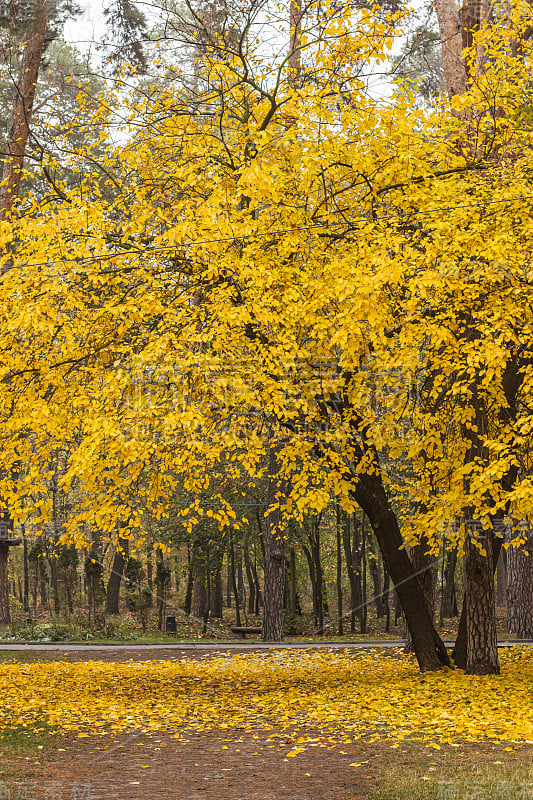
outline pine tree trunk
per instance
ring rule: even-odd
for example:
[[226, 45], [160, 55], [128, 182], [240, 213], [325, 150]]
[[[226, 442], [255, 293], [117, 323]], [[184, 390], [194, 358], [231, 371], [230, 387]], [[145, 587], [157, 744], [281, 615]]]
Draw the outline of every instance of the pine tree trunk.
[[267, 503], [268, 509], [264, 534], [265, 554], [264, 572], [263, 613], [263, 627], [262, 638], [266, 641], [283, 641], [283, 604], [285, 585], [285, 541], [282, 517], [279, 506], [286, 494], [286, 485], [284, 480], [279, 477], [280, 465], [279, 461], [280, 443], [270, 445], [269, 458], [269, 477], [267, 495]]
[[4, 219], [8, 216], [19, 193], [21, 178], [31, 119], [38, 75], [44, 49], [47, 20], [46, 7], [46, 0], [37, 0], [35, 16], [32, 22], [30, 34], [25, 44], [9, 130], [0, 186], [0, 219]]
[[507, 600], [508, 630], [519, 638], [533, 639], [533, 534], [530, 530], [527, 541], [521, 548], [509, 547], [506, 552], [507, 558], [507, 572], [508, 576], [507, 589]]

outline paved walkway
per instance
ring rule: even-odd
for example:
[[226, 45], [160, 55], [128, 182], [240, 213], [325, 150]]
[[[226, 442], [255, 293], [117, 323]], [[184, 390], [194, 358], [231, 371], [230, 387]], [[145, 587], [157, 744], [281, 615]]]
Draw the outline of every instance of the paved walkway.
[[[15, 643], [5, 642], [0, 643], [0, 651], [43, 651], [56, 650], [64, 652], [116, 651], [141, 650], [172, 650], [176, 651], [197, 650], [213, 651], [246, 650], [320, 649], [324, 648], [355, 649], [380, 648], [394, 648], [403, 647], [404, 641], [397, 640], [346, 641], [303, 643], [291, 641], [279, 643], [270, 643], [249, 640], [244, 642], [212, 643], [160, 643], [156, 644], [142, 643], [78, 643], [44, 642]], [[506, 640], [498, 642], [500, 647], [519, 646], [533, 646], [533, 640]], [[445, 645], [452, 647], [454, 642], [446, 640]]]

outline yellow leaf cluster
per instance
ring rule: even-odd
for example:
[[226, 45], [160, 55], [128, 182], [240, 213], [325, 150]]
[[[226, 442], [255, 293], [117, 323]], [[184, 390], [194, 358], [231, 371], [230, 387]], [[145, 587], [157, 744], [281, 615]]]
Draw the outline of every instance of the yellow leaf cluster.
[[51, 662], [27, 664], [5, 664], [0, 679], [0, 729], [21, 726], [30, 730], [43, 727], [43, 720], [61, 733], [78, 732], [78, 736], [107, 735], [128, 731], [167, 732], [184, 741], [189, 733], [213, 730], [252, 732], [255, 736], [276, 739], [291, 737], [293, 744], [287, 755], [296, 756], [311, 746], [344, 744], [362, 738], [396, 742], [406, 739], [424, 742], [437, 749], [441, 744], [480, 741], [530, 743], [533, 739], [533, 653], [530, 648], [515, 647], [502, 653], [502, 673], [498, 676], [481, 677], [468, 676], [459, 670], [420, 674], [413, 662], [395, 652], [335, 650], [293, 650], [154, 662], [103, 663], [95, 661], [84, 663]]

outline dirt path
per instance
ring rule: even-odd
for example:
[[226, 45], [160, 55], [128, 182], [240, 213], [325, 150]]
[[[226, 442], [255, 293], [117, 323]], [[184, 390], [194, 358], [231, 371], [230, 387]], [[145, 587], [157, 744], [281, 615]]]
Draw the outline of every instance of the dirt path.
[[[145, 735], [122, 736], [110, 741], [108, 737], [91, 737], [80, 739], [67, 739], [53, 761], [47, 763], [41, 778], [36, 779], [33, 788], [36, 800], [54, 795], [65, 800], [73, 795], [74, 786], [78, 797], [87, 800], [229, 800], [341, 800], [367, 797], [373, 781], [366, 762], [364, 776], [359, 768], [349, 766], [362, 756], [361, 744], [354, 750], [313, 746], [298, 756], [287, 758], [281, 745], [253, 738], [249, 733], [229, 737], [223, 732], [211, 732], [204, 735], [188, 736], [188, 742], [179, 742], [168, 735], [155, 735], [151, 738]], [[372, 752], [367, 752], [363, 761], [372, 760]], [[292, 742], [286, 744], [287, 751]]]

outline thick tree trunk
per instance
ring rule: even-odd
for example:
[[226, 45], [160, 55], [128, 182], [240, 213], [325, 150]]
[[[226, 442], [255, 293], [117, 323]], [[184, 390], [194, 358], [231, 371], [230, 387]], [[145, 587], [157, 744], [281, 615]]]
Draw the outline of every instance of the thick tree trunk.
[[[477, 675], [496, 674], [500, 672], [497, 644], [495, 609], [493, 551], [492, 542], [492, 533], [478, 533], [467, 537], [465, 545], [465, 601], [467, 609], [467, 652], [466, 669], [467, 673]], [[476, 545], [476, 541], [484, 549], [483, 554]]]
[[[436, 564], [436, 557], [429, 552], [429, 544], [424, 536], [422, 536], [420, 542], [411, 549], [410, 555], [411, 561], [417, 573], [424, 592], [426, 605], [433, 621], [434, 617], [436, 581], [437, 576], [435, 564]], [[407, 628], [404, 647], [404, 651], [408, 653], [413, 651], [413, 644], [409, 629]]]
[[[511, 424], [516, 417], [518, 409], [517, 397], [525, 374], [520, 357], [515, 356], [507, 362], [502, 380], [502, 384], [507, 404], [500, 409], [500, 421], [502, 425]], [[467, 619], [469, 611], [467, 597], [465, 593], [456, 640], [452, 655], [452, 659], [459, 668], [467, 669], [468, 632]], [[492, 568], [494, 572], [498, 561], [503, 542], [502, 538], [492, 533], [490, 537]], [[507, 491], [512, 489], [518, 476], [518, 463], [514, 463], [501, 480], [503, 489]], [[494, 520], [502, 518], [501, 511]]]
[[46, 26], [47, 25], [46, 0], [37, 0], [35, 16], [32, 22], [30, 34], [25, 44], [17, 87], [13, 105], [12, 117], [8, 134], [6, 153], [4, 160], [0, 190], [0, 219], [4, 219], [8, 216], [19, 193], [24, 159], [27, 143], [39, 70], [44, 50]]
[[285, 564], [285, 541], [282, 515], [279, 506], [285, 497], [287, 488], [285, 480], [279, 477], [280, 468], [279, 457], [281, 447], [279, 443], [270, 445], [269, 458], [269, 478], [267, 494], [267, 503], [268, 509], [264, 534], [265, 549], [263, 606], [263, 627], [262, 638], [266, 641], [283, 641], [283, 603], [286, 573]]
[[0, 624], [10, 624], [10, 618], [9, 589], [8, 578], [8, 563], [9, 547], [7, 544], [0, 542]]
[[355, 500], [366, 512], [381, 549], [383, 558], [401, 602], [411, 634], [415, 654], [421, 671], [437, 670], [450, 663], [446, 649], [435, 628], [425, 601], [424, 592], [404, 547], [403, 541], [396, 517], [389, 503], [379, 474], [360, 475], [352, 494]]
[[439, 27], [444, 71], [448, 94], [450, 98], [466, 91], [467, 86], [465, 66], [462, 57], [463, 46], [459, 16], [456, 0], [435, 0], [435, 6]]
[[120, 613], [119, 604], [120, 588], [128, 552], [127, 551], [128, 544], [127, 540], [119, 539], [119, 544], [115, 552], [110, 576], [109, 577], [107, 587], [105, 608], [104, 615], [117, 615]]
[[506, 552], [507, 556], [507, 572], [508, 576], [507, 591], [507, 604], [508, 626], [509, 631], [520, 638], [533, 638], [533, 533], [529, 531], [528, 539], [521, 548], [509, 547]]

